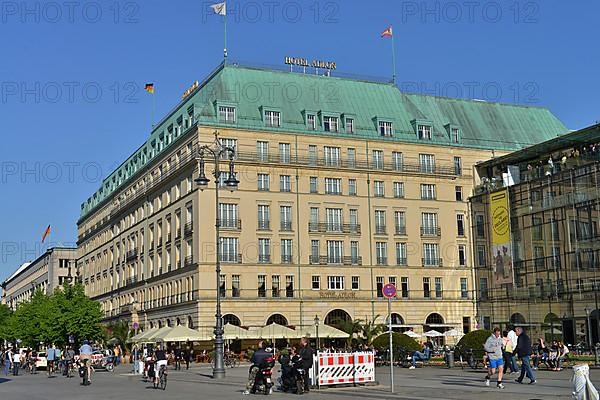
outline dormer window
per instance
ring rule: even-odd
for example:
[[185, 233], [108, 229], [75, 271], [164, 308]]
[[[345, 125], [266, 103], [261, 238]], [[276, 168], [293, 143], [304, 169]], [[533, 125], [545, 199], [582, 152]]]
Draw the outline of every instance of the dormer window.
[[460, 129], [458, 128], [452, 127], [451, 130], [451, 141], [454, 143], [459, 143], [460, 141]]
[[380, 121], [378, 122], [379, 132], [381, 136], [384, 136], [389, 137], [393, 136], [393, 125], [391, 122], [387, 121]]
[[348, 116], [345, 120], [345, 129], [346, 133], [354, 133], [355, 130], [354, 125], [354, 118], [350, 118]]
[[231, 106], [227, 106], [221, 105], [218, 107], [219, 111], [219, 122], [230, 123], [235, 123], [236, 119], [236, 112], [235, 107]]
[[307, 114], [306, 121], [308, 130], [316, 130], [316, 115], [314, 114]]
[[336, 117], [328, 116], [324, 116], [323, 119], [323, 127], [324, 131], [329, 132], [338, 132], [338, 118]]
[[432, 129], [430, 125], [418, 124], [417, 127], [417, 131], [418, 139], [421, 140], [432, 140]]
[[273, 111], [265, 110], [264, 113], [265, 125], [268, 127], [279, 127], [281, 126], [280, 121], [280, 112], [278, 111]]

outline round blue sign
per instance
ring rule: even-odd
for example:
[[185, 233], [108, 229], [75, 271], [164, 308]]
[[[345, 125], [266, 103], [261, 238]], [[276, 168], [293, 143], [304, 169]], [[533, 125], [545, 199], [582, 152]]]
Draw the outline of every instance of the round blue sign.
[[394, 285], [390, 283], [384, 285], [382, 292], [384, 297], [388, 298], [392, 298], [395, 297], [397, 292], [396, 289], [395, 285]]

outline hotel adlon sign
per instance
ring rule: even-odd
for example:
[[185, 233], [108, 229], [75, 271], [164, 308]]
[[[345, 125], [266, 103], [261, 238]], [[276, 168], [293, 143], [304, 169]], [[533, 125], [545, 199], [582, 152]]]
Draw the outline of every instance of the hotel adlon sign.
[[306, 58], [296, 57], [289, 57], [285, 56], [285, 65], [293, 65], [305, 67], [321, 68], [325, 69], [329, 69], [331, 70], [336, 69], [336, 62], [330, 61], [314, 60], [310, 61]]

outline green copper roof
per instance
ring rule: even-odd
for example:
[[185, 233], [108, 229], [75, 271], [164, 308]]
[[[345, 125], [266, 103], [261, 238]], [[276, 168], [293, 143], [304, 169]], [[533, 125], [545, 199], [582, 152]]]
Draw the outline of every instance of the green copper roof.
[[[394, 85], [387, 83], [248, 67], [235, 64], [221, 64], [188, 96], [184, 99], [156, 125], [147, 141], [104, 181], [100, 189], [81, 206], [82, 219], [155, 157], [174, 142], [194, 124], [310, 134], [360, 138], [373, 138], [404, 142], [415, 142], [483, 149], [516, 150], [547, 140], [567, 132], [567, 128], [548, 110], [544, 108], [403, 93]], [[234, 106], [236, 110], [236, 121], [232, 123], [218, 122], [218, 105]], [[281, 116], [281, 126], [277, 128], [265, 127], [264, 110], [279, 111]], [[323, 116], [339, 117], [340, 133], [323, 132]], [[418, 140], [415, 124], [431, 125], [433, 140]], [[392, 122], [393, 136], [384, 138], [379, 135], [378, 121]], [[315, 114], [318, 129], [309, 131], [306, 121], [306, 114]], [[450, 140], [449, 126], [460, 129], [460, 143], [454, 143]], [[355, 133], [345, 133], [344, 118], [353, 118]]]

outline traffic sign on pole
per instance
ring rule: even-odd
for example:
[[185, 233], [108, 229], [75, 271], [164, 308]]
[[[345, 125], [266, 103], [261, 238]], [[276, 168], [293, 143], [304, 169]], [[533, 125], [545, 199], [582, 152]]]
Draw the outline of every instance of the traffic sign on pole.
[[384, 284], [382, 291], [384, 297], [389, 299], [390, 298], [396, 297], [397, 292], [396, 288], [394, 284], [389, 283], [385, 285]]

